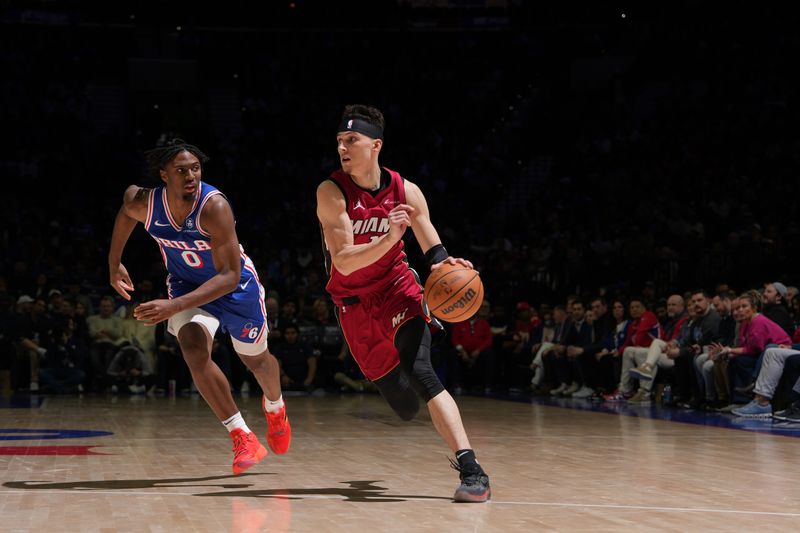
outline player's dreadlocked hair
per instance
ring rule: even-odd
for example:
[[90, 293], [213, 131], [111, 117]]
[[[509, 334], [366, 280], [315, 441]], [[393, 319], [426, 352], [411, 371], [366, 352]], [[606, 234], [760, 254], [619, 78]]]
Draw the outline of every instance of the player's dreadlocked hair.
[[159, 178], [159, 172], [182, 151], [188, 151], [197, 157], [201, 165], [209, 160], [209, 157], [204, 154], [200, 149], [193, 145], [187, 143], [183, 140], [179, 138], [173, 138], [161, 146], [145, 152], [145, 154], [149, 170], [154, 177]]

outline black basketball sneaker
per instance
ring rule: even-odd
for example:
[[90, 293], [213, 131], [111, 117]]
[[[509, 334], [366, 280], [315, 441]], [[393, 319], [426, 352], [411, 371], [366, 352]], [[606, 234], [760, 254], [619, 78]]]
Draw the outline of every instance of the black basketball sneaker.
[[457, 502], [485, 502], [491, 498], [491, 490], [488, 476], [478, 463], [474, 463], [462, 466], [450, 458], [451, 467], [459, 472], [461, 483], [456, 490], [453, 498]]

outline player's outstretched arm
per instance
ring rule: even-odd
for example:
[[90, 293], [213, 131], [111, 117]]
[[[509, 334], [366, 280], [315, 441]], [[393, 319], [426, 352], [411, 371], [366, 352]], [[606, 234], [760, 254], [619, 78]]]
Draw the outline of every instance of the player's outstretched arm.
[[122, 205], [116, 217], [112, 233], [110, 248], [108, 257], [110, 284], [123, 298], [130, 301], [131, 297], [128, 291], [134, 291], [133, 284], [127, 271], [121, 261], [123, 250], [133, 230], [138, 222], [145, 223], [150, 193], [150, 189], [131, 185], [125, 191]]
[[441, 256], [431, 265], [431, 271], [439, 268], [443, 263], [458, 264], [473, 268], [472, 263], [466, 259], [449, 256], [444, 251], [441, 240], [430, 219], [430, 215], [426, 199], [418, 186], [406, 179], [405, 186], [406, 202], [414, 208], [412, 216], [412, 229], [417, 240], [427, 258], [433, 251], [434, 255], [438, 249], [442, 249]]
[[326, 180], [317, 188], [317, 214], [333, 264], [340, 273], [346, 276], [359, 269], [374, 263], [389, 251], [401, 238], [407, 227], [412, 225], [413, 208], [401, 203], [389, 212], [390, 231], [368, 243], [354, 245], [352, 224], [347, 213], [345, 200], [341, 192], [333, 182]]

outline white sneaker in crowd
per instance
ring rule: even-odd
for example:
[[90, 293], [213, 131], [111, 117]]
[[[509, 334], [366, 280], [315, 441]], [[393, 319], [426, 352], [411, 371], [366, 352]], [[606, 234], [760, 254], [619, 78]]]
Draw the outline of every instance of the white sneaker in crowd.
[[570, 396], [574, 393], [579, 390], [579, 385], [575, 382], [573, 382], [567, 389], [562, 392], [562, 395], [566, 396]]
[[588, 398], [594, 394], [593, 389], [588, 387], [584, 385], [582, 387], [572, 394], [572, 398], [583, 399]]

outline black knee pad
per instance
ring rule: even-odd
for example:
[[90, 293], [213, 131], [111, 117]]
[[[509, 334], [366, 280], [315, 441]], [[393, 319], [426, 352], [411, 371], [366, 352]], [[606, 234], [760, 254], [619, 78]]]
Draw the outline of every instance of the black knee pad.
[[419, 411], [419, 403], [417, 399], [416, 406], [406, 405], [394, 410], [403, 421], [410, 421], [414, 419]]
[[432, 367], [430, 359], [431, 334], [427, 324], [422, 317], [414, 317], [401, 327], [395, 337], [395, 345], [398, 349], [402, 367], [408, 375], [412, 387], [426, 403], [445, 389]]
[[415, 417], [420, 408], [419, 400], [404, 370], [400, 366], [396, 367], [386, 375], [374, 382], [377, 387], [390, 406], [398, 415], [403, 421], [410, 421]]

